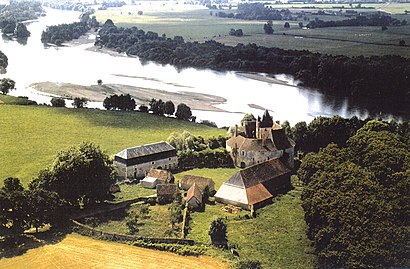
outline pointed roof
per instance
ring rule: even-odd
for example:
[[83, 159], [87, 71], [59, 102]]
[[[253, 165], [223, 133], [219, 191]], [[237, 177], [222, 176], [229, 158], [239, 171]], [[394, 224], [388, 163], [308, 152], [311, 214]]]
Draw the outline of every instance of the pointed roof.
[[200, 188], [194, 183], [189, 189], [187, 193], [186, 201], [188, 202], [189, 201], [192, 199], [196, 199], [199, 203], [202, 203], [202, 192]]
[[168, 143], [164, 141], [161, 142], [143, 145], [125, 149], [120, 152], [115, 155], [123, 159], [130, 159], [139, 157], [144, 156], [175, 150], [175, 148]]
[[269, 113], [267, 109], [266, 109], [263, 115], [262, 120], [260, 126], [262, 128], [271, 128], [273, 126], [273, 122], [272, 118]]
[[209, 191], [214, 191], [214, 185], [215, 185], [214, 181], [210, 178], [203, 177], [199, 176], [191, 175], [184, 175], [182, 179], [179, 180], [179, 184], [181, 188], [185, 189], [185, 190], [189, 188], [194, 184], [195, 184], [203, 191], [207, 186], [209, 187]]
[[155, 178], [165, 182], [172, 182], [174, 179], [174, 177], [171, 172], [166, 170], [158, 169], [151, 168], [148, 173], [147, 172], [146, 178]]
[[233, 137], [226, 141], [227, 145], [233, 149], [236, 145], [238, 149], [246, 151], [276, 151], [278, 150], [270, 139], [265, 140], [253, 138], [246, 138], [242, 136], [236, 136], [238, 137]]

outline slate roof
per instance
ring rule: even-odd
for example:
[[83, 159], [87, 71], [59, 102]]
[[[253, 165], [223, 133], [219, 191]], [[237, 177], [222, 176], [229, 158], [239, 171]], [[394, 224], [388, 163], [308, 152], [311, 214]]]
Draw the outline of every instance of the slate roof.
[[162, 142], [154, 143], [125, 149], [115, 155], [123, 159], [130, 159], [159, 153], [169, 151], [175, 151], [175, 148], [168, 143], [163, 141]]
[[189, 175], [184, 175], [182, 179], [179, 180], [179, 184], [182, 189], [186, 190], [190, 188], [194, 184], [195, 184], [203, 191], [207, 185], [208, 187], [209, 185], [209, 191], [214, 191], [214, 181], [210, 178], [203, 177], [199, 176]]
[[194, 183], [189, 189], [187, 193], [186, 200], [187, 202], [191, 200], [192, 199], [196, 199], [201, 205], [202, 201], [202, 192], [200, 188]]

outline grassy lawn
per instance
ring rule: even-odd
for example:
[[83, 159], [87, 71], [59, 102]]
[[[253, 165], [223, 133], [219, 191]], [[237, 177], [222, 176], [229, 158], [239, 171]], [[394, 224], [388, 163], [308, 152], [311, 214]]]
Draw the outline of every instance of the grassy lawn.
[[[313, 52], [332, 54], [342, 54], [352, 56], [363, 55], [367, 56], [378, 55], [399, 55], [405, 57], [410, 57], [410, 50], [406, 47], [397, 46], [401, 39], [410, 45], [410, 25], [398, 27], [390, 27], [385, 31], [381, 31], [381, 27], [344, 27], [303, 30], [298, 27], [299, 21], [290, 22], [291, 28], [285, 30], [283, 21], [273, 21], [275, 35], [265, 35], [263, 31], [263, 25], [266, 21], [248, 21], [210, 16], [210, 10], [204, 7], [191, 5], [176, 5], [151, 2], [135, 6], [125, 6], [121, 8], [97, 11], [96, 16], [99, 21], [103, 22], [110, 17], [116, 25], [127, 27], [136, 26], [146, 31], [152, 31], [161, 34], [165, 33], [169, 38], [178, 35], [183, 36], [186, 41], [202, 41], [213, 39], [224, 44], [234, 46], [240, 43], [246, 44], [251, 43], [268, 47], [277, 47], [285, 49], [309, 50]], [[410, 4], [391, 3], [387, 5], [383, 4], [363, 4], [364, 7], [374, 7], [374, 9], [352, 8], [360, 12], [377, 12], [378, 9], [385, 10], [394, 14], [403, 14], [405, 10], [410, 10]], [[289, 8], [296, 12], [300, 12], [305, 7], [311, 7], [313, 4], [283, 4], [272, 6], [276, 8]], [[343, 6], [339, 4], [314, 4], [317, 8], [327, 9], [337, 11]], [[317, 18], [324, 20], [340, 20], [347, 18], [343, 16], [326, 16], [310, 15], [309, 20]], [[242, 29], [244, 33], [244, 37], [231, 37], [228, 33], [231, 28]], [[405, 19], [410, 22], [410, 15], [393, 15], [401, 20]], [[139, 9], [145, 13], [140, 16], [136, 14]], [[352, 9], [346, 4], [343, 9]], [[235, 12], [235, 10], [223, 10], [227, 12]], [[308, 21], [299, 20], [306, 25]], [[309, 8], [305, 11], [316, 11]], [[379, 45], [369, 43], [380, 43]], [[219, 11], [212, 11], [214, 14]]]
[[183, 175], [193, 175], [205, 177], [210, 178], [215, 182], [215, 190], [219, 189], [223, 182], [230, 178], [233, 174], [240, 170], [236, 168], [218, 168], [216, 169], [195, 169], [187, 171], [182, 172], [175, 175], [175, 180], [176, 182], [182, 179]]
[[226, 131], [224, 130], [178, 120], [141, 113], [133, 113], [113, 112], [90, 109], [72, 109], [35, 106], [15, 106], [2, 104], [0, 108], [0, 114], [4, 116], [0, 117], [0, 136], [2, 140], [0, 147], [0, 180], [9, 177], [18, 177], [26, 185], [42, 169], [46, 168], [54, 158], [57, 152], [65, 149], [70, 146], [79, 144], [83, 141], [90, 141], [98, 145], [111, 156], [125, 148], [134, 146], [166, 140], [172, 132], [181, 132], [186, 130], [195, 135], [201, 135], [205, 137], [212, 136], [225, 135]]

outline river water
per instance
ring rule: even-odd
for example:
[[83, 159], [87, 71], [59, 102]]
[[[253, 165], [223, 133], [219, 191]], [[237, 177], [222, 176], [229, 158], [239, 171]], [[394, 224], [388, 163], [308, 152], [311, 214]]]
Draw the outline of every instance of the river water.
[[[268, 109], [275, 120], [283, 121], [288, 120], [292, 125], [300, 121], [310, 121], [315, 117], [320, 115], [327, 116], [340, 115], [344, 117], [356, 116], [363, 118], [370, 116], [381, 116], [386, 119], [394, 118], [390, 114], [382, 111], [372, 111], [352, 105], [347, 98], [334, 97], [326, 96], [314, 90], [297, 87], [291, 76], [278, 75], [277, 78], [286, 81], [290, 85], [285, 85], [269, 83], [244, 77], [234, 72], [219, 72], [211, 70], [199, 70], [191, 68], [179, 70], [169, 65], [164, 66], [153, 63], [142, 64], [137, 58], [111, 55], [87, 50], [91, 45], [87, 44], [63, 47], [46, 47], [40, 42], [41, 33], [47, 26], [78, 21], [79, 12], [47, 9], [47, 15], [27, 25], [31, 35], [25, 45], [4, 38], [0, 40], [0, 50], [8, 56], [9, 62], [7, 73], [0, 76], [11, 78], [16, 81], [16, 90], [9, 93], [16, 96], [26, 96], [40, 103], [48, 103], [51, 97], [34, 91], [28, 86], [32, 83], [49, 81], [71, 83], [89, 86], [95, 84], [98, 79], [102, 79], [105, 84], [114, 83], [177, 92], [181, 91], [205, 93], [224, 97], [227, 102], [216, 106], [228, 112], [192, 111], [198, 119], [205, 119], [215, 122], [219, 126], [228, 126], [238, 123], [245, 113], [252, 113], [256, 115], [262, 115], [261, 107]], [[89, 107], [102, 108], [102, 103], [90, 103]], [[401, 117], [395, 116], [398, 121]]]

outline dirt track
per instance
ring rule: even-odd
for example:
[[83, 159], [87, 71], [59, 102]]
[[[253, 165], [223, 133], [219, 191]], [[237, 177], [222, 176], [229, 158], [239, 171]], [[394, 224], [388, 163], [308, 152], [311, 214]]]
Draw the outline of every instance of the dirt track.
[[140, 248], [122, 244], [101, 241], [74, 234], [75, 235], [69, 235], [62, 241], [54, 245], [48, 245], [38, 248], [30, 250], [23, 255], [12, 258], [0, 259], [0, 268], [5, 269], [29, 269], [34, 268], [38, 269], [71, 268], [92, 268], [96, 269], [101, 268], [141, 268], [148, 269], [152, 268], [161, 269], [181, 269], [185, 268], [218, 269], [225, 269], [229, 268], [227, 265], [215, 259], [206, 256], [196, 257], [186, 257], [177, 255], [172, 253]]

